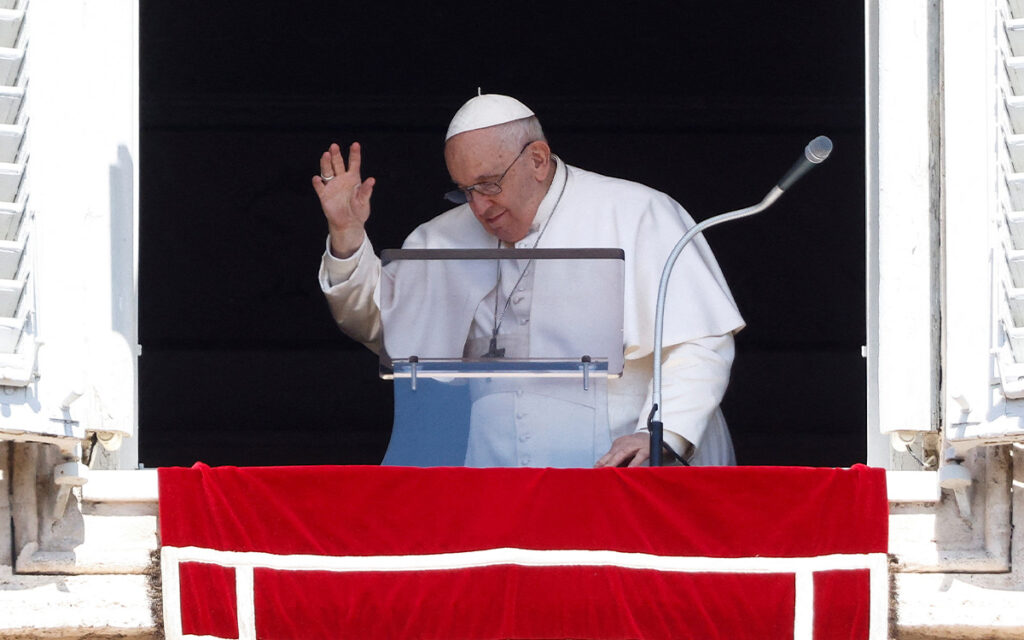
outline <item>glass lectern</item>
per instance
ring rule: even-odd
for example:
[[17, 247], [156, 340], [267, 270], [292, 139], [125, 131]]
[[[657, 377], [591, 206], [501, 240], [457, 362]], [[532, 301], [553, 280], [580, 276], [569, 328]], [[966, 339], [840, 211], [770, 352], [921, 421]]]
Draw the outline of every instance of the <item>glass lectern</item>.
[[394, 381], [395, 417], [391, 439], [383, 464], [414, 466], [521, 466], [590, 467], [610, 446], [607, 415], [607, 378], [620, 376], [623, 368], [623, 250], [617, 249], [406, 249], [383, 251], [380, 301], [383, 342], [380, 357], [380, 376]]

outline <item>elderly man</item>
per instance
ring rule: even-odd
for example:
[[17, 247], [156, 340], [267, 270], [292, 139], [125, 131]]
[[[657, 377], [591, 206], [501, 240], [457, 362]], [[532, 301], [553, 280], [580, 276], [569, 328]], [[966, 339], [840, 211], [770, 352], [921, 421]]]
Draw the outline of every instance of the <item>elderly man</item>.
[[[404, 248], [524, 248], [607, 247], [625, 250], [624, 373], [607, 383], [608, 451], [594, 459], [594, 466], [641, 466], [650, 458], [646, 418], [650, 411], [654, 312], [661, 269], [674, 244], [694, 222], [679, 204], [664, 194], [636, 183], [606, 177], [569, 166], [552, 153], [535, 114], [517, 99], [489, 93], [469, 100], [456, 114], [449, 127], [445, 148], [446, 167], [456, 188], [445, 196], [460, 204], [417, 228], [406, 240]], [[668, 291], [663, 356], [663, 417], [666, 445], [695, 465], [735, 464], [731, 440], [719, 406], [727, 385], [734, 351], [733, 334], [744, 325], [715, 259], [703, 239], [696, 240], [680, 256]], [[343, 332], [377, 351], [380, 344], [380, 313], [376, 297], [381, 265], [363, 228], [369, 216], [374, 178], [361, 179], [361, 147], [353, 142], [346, 161], [335, 143], [320, 158], [320, 173], [312, 179], [330, 231], [318, 278], [335, 318]], [[514, 427], [513, 433], [489, 432], [490, 442], [471, 444], [466, 464], [516, 465]], [[496, 289], [479, 306], [466, 344], [477, 350], [498, 332]], [[580, 466], [541, 456], [534, 461], [545, 466]], [[520, 283], [528, 292], [533, 280], [528, 266]]]

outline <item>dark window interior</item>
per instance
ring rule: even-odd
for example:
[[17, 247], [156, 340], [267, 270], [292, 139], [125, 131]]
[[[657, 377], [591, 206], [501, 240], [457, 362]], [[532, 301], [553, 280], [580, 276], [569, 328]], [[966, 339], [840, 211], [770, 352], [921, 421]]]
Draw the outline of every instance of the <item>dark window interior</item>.
[[378, 178], [368, 230], [377, 249], [399, 247], [408, 231], [446, 208], [440, 196], [450, 186], [442, 158], [443, 133], [453, 112], [478, 90], [515, 95], [538, 112], [555, 152], [572, 165], [649, 184], [674, 196], [698, 219], [757, 203], [813, 137], [824, 132], [836, 141], [833, 156], [761, 216], [709, 230], [708, 236], [748, 325], [737, 337], [737, 357], [724, 407], [741, 464], [844, 466], [865, 460], [864, 307], [864, 81], [863, 6], [859, 3], [786, 2], [450, 3], [180, 2], [141, 4], [141, 71], [140, 460], [148, 466], [191, 465], [377, 464], [387, 446], [392, 410], [390, 383], [377, 379], [375, 356], [336, 330], [314, 279], [327, 232], [309, 181], [327, 144], [357, 140], [364, 146], [364, 174]]

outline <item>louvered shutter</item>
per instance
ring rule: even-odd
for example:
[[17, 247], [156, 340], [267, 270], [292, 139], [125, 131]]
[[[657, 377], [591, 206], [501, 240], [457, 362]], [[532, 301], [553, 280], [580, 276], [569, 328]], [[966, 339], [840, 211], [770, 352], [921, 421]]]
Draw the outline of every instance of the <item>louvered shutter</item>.
[[995, 0], [988, 6], [950, 4], [944, 20], [944, 118], [942, 135], [945, 176], [946, 258], [946, 303], [945, 316], [947, 351], [944, 372], [946, 392], [945, 439], [962, 453], [973, 446], [1024, 441], [1024, 208], [1024, 3], [1014, 0]]
[[[138, 98], [138, 6], [133, 0], [39, 2], [0, 0], [0, 439], [58, 443], [68, 451], [94, 431], [112, 447], [123, 435], [134, 435], [137, 343], [136, 307]], [[136, 455], [133, 445], [119, 464], [134, 468]]]
[[34, 371], [36, 343], [33, 334], [31, 271], [29, 243], [29, 226], [25, 219], [27, 189], [23, 188], [26, 156], [25, 139], [27, 117], [23, 109], [25, 76], [22, 72], [25, 51], [23, 27], [25, 13], [22, 9], [0, 8], [0, 384], [22, 388], [31, 382]]

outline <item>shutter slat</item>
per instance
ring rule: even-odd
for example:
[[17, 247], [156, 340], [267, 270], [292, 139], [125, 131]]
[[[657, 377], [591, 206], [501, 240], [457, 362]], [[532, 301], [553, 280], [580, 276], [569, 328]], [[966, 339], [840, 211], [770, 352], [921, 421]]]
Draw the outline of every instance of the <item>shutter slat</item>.
[[24, 10], [1, 9], [0, 12], [0, 47], [14, 47], [19, 36], [24, 17]]
[[992, 310], [1001, 334], [993, 349], [998, 383], [1007, 402], [1024, 400], [1024, 0], [1010, 0], [1003, 13], [1002, 37], [998, 38], [997, 46], [1004, 63], [1001, 67], [1004, 73], [997, 76], [1002, 106], [1000, 122], [997, 129], [1001, 144], [997, 146], [996, 170], [1002, 178], [997, 189], [1001, 238], [994, 244], [996, 300]]

